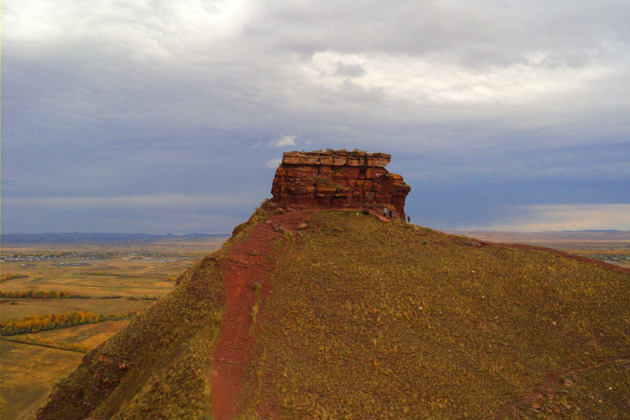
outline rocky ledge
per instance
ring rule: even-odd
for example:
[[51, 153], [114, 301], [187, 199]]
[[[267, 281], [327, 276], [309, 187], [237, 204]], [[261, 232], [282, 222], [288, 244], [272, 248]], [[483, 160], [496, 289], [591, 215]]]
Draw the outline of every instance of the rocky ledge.
[[405, 218], [404, 208], [405, 200], [410, 188], [400, 175], [390, 173], [384, 168], [391, 160], [390, 154], [339, 151], [327, 152], [295, 152], [284, 152], [282, 161], [275, 174], [272, 189], [273, 200], [282, 204], [291, 206], [345, 208], [362, 208], [382, 212], [384, 208], [391, 209], [396, 217]]

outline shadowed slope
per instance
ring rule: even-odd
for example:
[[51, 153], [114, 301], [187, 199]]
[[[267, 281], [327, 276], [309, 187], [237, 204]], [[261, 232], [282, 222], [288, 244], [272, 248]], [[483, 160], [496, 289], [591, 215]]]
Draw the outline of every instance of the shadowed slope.
[[[605, 380], [614, 382], [615, 395], [630, 395], [628, 376], [630, 349], [630, 275], [538, 249], [517, 249], [489, 246], [473, 239], [448, 235], [400, 222], [383, 222], [373, 215], [350, 211], [282, 211], [267, 204], [221, 249], [182, 275], [177, 289], [134, 320], [129, 327], [87, 356], [79, 369], [55, 389], [42, 418], [202, 418], [231, 418], [237, 415], [266, 418], [352, 417], [357, 418], [474, 418], [511, 417], [516, 411], [537, 416], [531, 405], [544, 388], [554, 395], [556, 385], [568, 377], [574, 378], [577, 401]], [[581, 403], [564, 405], [565, 414], [589, 415], [604, 410], [612, 416], [629, 412], [630, 402], [621, 398], [602, 398], [596, 409]], [[220, 362], [235, 362], [236, 373], [221, 381]], [[230, 304], [236, 304], [241, 310], [230, 316]], [[234, 284], [244, 293], [232, 293]]]

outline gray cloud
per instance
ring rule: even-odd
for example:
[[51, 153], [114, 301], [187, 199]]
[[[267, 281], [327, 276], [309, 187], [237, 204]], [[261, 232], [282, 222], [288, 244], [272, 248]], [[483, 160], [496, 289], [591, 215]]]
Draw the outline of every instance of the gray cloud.
[[365, 70], [362, 65], [358, 64], [349, 64], [347, 65], [339, 61], [337, 64], [337, 68], [334, 74], [337, 76], [352, 78], [353, 77], [357, 77], [361, 76], [365, 74]]
[[[51, 221], [63, 216], [63, 207], [51, 207], [52, 201], [112, 197], [186, 197], [247, 195], [257, 201], [269, 195], [274, 163], [282, 152], [272, 144], [288, 148], [358, 148], [395, 154], [390, 168], [411, 180], [414, 191], [426, 191], [428, 197], [410, 195], [409, 206], [443, 228], [467, 218], [493, 214], [462, 187], [487, 197], [486, 202], [530, 205], [627, 202], [630, 131], [630, 4], [620, 0], [598, 2], [494, 1], [457, 2], [417, 1], [308, 2], [200, 1], [165, 2], [62, 1], [24, 0], [3, 3], [2, 97], [3, 101], [2, 222], [5, 231], [25, 230], [38, 217], [37, 229], [58, 230]], [[101, 229], [137, 224], [145, 208], [135, 207], [117, 212], [103, 212], [87, 206], [76, 229], [86, 229], [88, 222], [105, 218], [113, 222]], [[150, 230], [156, 232], [173, 211], [171, 205], [152, 203], [157, 215]], [[225, 212], [217, 203], [207, 201], [203, 210], [210, 214]], [[519, 187], [526, 196], [518, 202], [509, 191]], [[207, 231], [209, 224], [191, 224], [186, 229]], [[67, 218], [63, 230], [71, 229], [76, 214]], [[460, 195], [464, 203], [453, 206], [453, 197]], [[464, 217], [465, 208], [480, 208]]]

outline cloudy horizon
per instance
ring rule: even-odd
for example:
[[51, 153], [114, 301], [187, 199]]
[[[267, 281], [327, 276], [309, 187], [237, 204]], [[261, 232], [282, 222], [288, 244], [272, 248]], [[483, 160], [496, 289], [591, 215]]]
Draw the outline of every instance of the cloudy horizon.
[[185, 0], [180, 2], [99, 0], [8, 0], [2, 3], [2, 232], [225, 233], [244, 221], [270, 192], [274, 171], [284, 151], [341, 148], [391, 153], [388, 171], [401, 174], [412, 189], [405, 208], [416, 224], [439, 229], [509, 230], [513, 231], [611, 229], [630, 230], [630, 5], [620, 0], [595, 2], [495, 1], [313, 1]]

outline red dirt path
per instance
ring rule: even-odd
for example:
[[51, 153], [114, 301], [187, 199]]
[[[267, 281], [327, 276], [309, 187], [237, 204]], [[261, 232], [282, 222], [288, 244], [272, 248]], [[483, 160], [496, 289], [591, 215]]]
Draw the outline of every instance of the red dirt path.
[[[222, 319], [221, 333], [211, 356], [212, 364], [210, 375], [213, 393], [212, 410], [213, 417], [219, 420], [234, 419], [239, 413], [239, 401], [248, 364], [252, 360], [254, 346], [270, 287], [269, 269], [272, 265], [272, 253], [275, 243], [282, 239], [284, 230], [296, 231], [298, 223], [304, 222], [306, 216], [300, 211], [271, 216], [266, 222], [259, 223], [247, 239], [231, 247], [227, 256], [220, 260], [219, 264], [227, 293], [227, 307]], [[256, 323], [253, 327], [253, 310], [258, 300], [258, 309], [255, 317]], [[263, 287], [255, 292], [256, 282]]]

